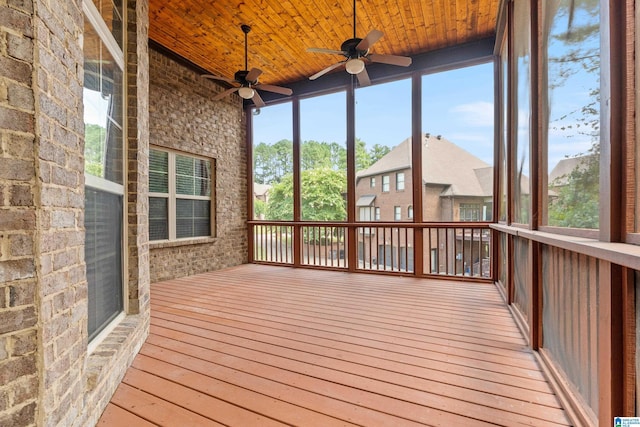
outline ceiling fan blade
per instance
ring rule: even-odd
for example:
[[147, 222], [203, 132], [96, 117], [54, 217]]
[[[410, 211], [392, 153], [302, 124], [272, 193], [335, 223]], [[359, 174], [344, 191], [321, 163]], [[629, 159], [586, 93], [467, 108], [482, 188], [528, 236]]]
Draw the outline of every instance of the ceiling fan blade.
[[355, 48], [360, 51], [366, 51], [385, 34], [379, 30], [373, 29], [367, 35]]
[[390, 55], [382, 54], [371, 54], [366, 56], [370, 61], [374, 62], [407, 67], [411, 65], [412, 61], [412, 58], [403, 56]]
[[320, 48], [308, 48], [307, 51], [308, 52], [318, 53], [331, 54], [347, 55], [347, 52], [336, 50]]
[[254, 94], [252, 98], [252, 100], [254, 104], [257, 108], [261, 108], [265, 106], [266, 105], [263, 100], [260, 96], [257, 91], [254, 90]]
[[360, 73], [356, 74], [359, 84], [360, 87], [369, 86], [371, 83], [368, 73], [365, 67]]
[[313, 75], [309, 77], [310, 80], [314, 80], [320, 77], [336, 68], [337, 68], [345, 63], [347, 61], [342, 61], [328, 67]]
[[283, 87], [273, 85], [263, 84], [258, 84], [253, 86], [255, 89], [267, 91], [289, 96], [290, 94], [291, 96], [293, 92], [291, 89]]
[[229, 94], [233, 93], [239, 90], [239, 87], [235, 87], [226, 90], [213, 97], [212, 100], [219, 100], [223, 98]]
[[231, 83], [235, 82], [235, 80], [220, 76], [207, 74], [205, 74], [201, 77], [213, 80], [223, 81], [226, 82]]
[[247, 82], [253, 82], [257, 81], [258, 77], [262, 74], [262, 71], [261, 70], [256, 68], [252, 68], [249, 72], [246, 77]]

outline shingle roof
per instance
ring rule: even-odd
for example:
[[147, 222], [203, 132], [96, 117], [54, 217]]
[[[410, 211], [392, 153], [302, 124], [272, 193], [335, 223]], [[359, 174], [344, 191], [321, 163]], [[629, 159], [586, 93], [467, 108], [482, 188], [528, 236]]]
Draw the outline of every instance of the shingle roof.
[[588, 155], [586, 156], [582, 156], [566, 158], [559, 161], [550, 173], [548, 179], [549, 185], [556, 186], [567, 185], [569, 175], [575, 168], [586, 168], [587, 160], [592, 156]]
[[257, 196], [263, 196], [271, 189], [271, 185], [266, 184], [262, 184], [254, 182], [253, 189], [254, 195]]
[[[422, 160], [423, 168], [423, 184], [436, 184], [448, 186], [442, 194], [456, 196], [491, 196], [492, 190], [493, 168], [487, 163], [446, 139], [433, 136], [423, 136]], [[411, 138], [408, 138], [394, 148], [385, 156], [369, 168], [357, 173], [358, 178], [372, 176], [394, 171], [407, 169], [411, 168]]]

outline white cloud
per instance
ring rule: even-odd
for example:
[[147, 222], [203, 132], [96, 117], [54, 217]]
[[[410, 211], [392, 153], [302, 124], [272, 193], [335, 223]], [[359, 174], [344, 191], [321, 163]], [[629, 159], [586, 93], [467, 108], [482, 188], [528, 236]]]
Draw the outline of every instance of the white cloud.
[[494, 108], [493, 103], [481, 101], [475, 102], [457, 105], [450, 110], [451, 112], [460, 114], [462, 122], [468, 125], [477, 126], [483, 126], [492, 127], [494, 124]]

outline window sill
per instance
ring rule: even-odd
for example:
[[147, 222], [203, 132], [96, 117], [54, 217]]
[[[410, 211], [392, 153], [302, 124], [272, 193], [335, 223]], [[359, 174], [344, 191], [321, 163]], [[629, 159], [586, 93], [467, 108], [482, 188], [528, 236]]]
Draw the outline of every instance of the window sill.
[[491, 228], [495, 230], [541, 243], [596, 258], [619, 265], [636, 270], [640, 270], [640, 246], [627, 243], [611, 242], [603, 242], [592, 238], [564, 235], [541, 231], [537, 231], [499, 224], [491, 224]]
[[170, 241], [161, 241], [149, 242], [149, 250], [185, 246], [202, 244], [213, 243], [216, 241], [216, 237], [199, 237], [197, 238], [192, 238]]

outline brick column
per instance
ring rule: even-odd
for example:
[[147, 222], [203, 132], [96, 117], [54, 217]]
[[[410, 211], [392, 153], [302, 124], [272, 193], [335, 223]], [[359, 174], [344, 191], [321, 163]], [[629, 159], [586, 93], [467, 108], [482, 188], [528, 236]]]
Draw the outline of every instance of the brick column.
[[34, 31], [34, 87], [36, 119], [35, 162], [37, 189], [36, 200], [36, 237], [35, 254], [38, 282], [36, 298], [41, 326], [39, 347], [40, 377], [40, 404], [37, 424], [46, 426], [71, 425], [78, 414], [82, 412], [85, 385], [83, 380], [85, 360], [87, 353], [87, 287], [84, 259], [84, 155], [83, 88], [83, 56], [82, 36], [84, 29], [84, 20], [80, 0], [58, 0], [54, 1], [34, 1], [33, 27]]
[[36, 205], [37, 183], [35, 167], [35, 113], [32, 87], [33, 51], [32, 7], [26, 2], [8, 2], [0, 0], [0, 56], [0, 425], [25, 426], [36, 422], [38, 390], [37, 324], [38, 316], [35, 254], [36, 247]]

